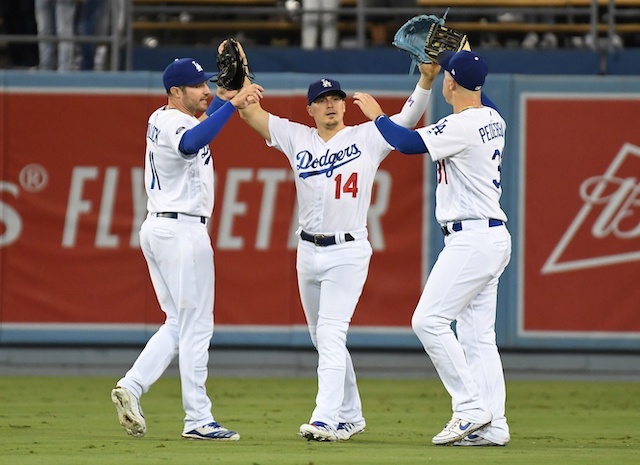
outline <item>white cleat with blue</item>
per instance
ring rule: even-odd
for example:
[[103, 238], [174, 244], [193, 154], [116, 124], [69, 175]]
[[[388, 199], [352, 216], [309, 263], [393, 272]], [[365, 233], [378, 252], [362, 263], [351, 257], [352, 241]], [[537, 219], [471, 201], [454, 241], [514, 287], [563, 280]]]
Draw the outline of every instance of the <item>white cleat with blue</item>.
[[311, 440], [322, 442], [334, 442], [338, 440], [337, 431], [333, 427], [323, 422], [315, 421], [309, 424], [301, 424], [299, 431], [299, 435], [304, 438], [310, 441]]
[[192, 439], [209, 440], [228, 441], [236, 441], [240, 439], [239, 433], [227, 429], [216, 422], [213, 422], [186, 432], [181, 433], [183, 438]]
[[452, 444], [465, 438], [476, 431], [490, 424], [490, 420], [483, 423], [475, 423], [460, 419], [454, 417], [446, 424], [442, 431], [432, 438], [433, 444], [440, 445], [445, 445]]
[[355, 435], [363, 433], [366, 425], [364, 421], [357, 423], [343, 422], [339, 423], [336, 431], [336, 435], [339, 441], [344, 441], [348, 440]]
[[453, 445], [456, 446], [504, 446], [507, 444], [499, 444], [484, 438], [472, 433], [460, 441], [454, 442]]

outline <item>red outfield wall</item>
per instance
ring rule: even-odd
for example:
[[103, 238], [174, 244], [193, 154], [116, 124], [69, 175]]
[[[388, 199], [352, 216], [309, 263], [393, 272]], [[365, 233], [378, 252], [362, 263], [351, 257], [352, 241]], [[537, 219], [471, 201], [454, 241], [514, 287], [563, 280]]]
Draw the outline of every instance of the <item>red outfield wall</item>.
[[[72, 93], [45, 90], [0, 92], [0, 340], [13, 328], [12, 341], [41, 338], [30, 330], [69, 324], [73, 331], [113, 330], [159, 324], [162, 320], [138, 243], [138, 228], [146, 213], [142, 171], [147, 116], [166, 99], [145, 90]], [[636, 91], [625, 94], [563, 93], [555, 89], [521, 96], [492, 92], [509, 123], [505, 156], [505, 205], [510, 217], [509, 228], [514, 238], [514, 257], [501, 283], [498, 318], [498, 338], [508, 341], [503, 347], [638, 348], [640, 295], [637, 284], [640, 268], [640, 135], [637, 129], [640, 100]], [[295, 206], [293, 184], [287, 160], [234, 116], [212, 145], [217, 176], [215, 213], [211, 228], [216, 262], [216, 324], [270, 340], [271, 328], [304, 324], [295, 277]], [[426, 257], [434, 257], [443, 243], [430, 212], [432, 205], [422, 157], [405, 157], [393, 151], [379, 170], [369, 218], [370, 238], [374, 247], [369, 278], [354, 318], [355, 327], [364, 330], [367, 346], [380, 347], [380, 334], [403, 335], [414, 348], [420, 346], [410, 328], [410, 318], [420, 294]], [[310, 124], [303, 95], [268, 96], [264, 106], [277, 114]], [[388, 112], [398, 110], [404, 101], [400, 96], [380, 99]], [[351, 124], [363, 121], [359, 110], [348, 101], [347, 121]], [[450, 110], [439, 96], [434, 102], [434, 114], [445, 114]], [[506, 90], [514, 77], [495, 78]], [[529, 87], [551, 85], [533, 79]]]
[[[12, 93], [0, 95], [3, 134], [0, 175], [0, 248], [1, 266], [0, 323], [156, 323], [162, 321], [138, 242], [138, 229], [147, 211], [142, 172], [147, 115], [165, 102], [165, 96], [73, 94]], [[239, 325], [287, 325], [304, 323], [295, 280], [295, 199], [291, 171], [284, 155], [268, 146], [235, 115], [212, 144], [216, 174], [216, 204], [211, 228], [216, 268], [216, 323]], [[375, 187], [369, 223], [371, 239], [375, 249], [370, 275], [353, 323], [364, 325], [407, 327], [421, 289], [422, 202], [423, 168], [421, 157], [406, 157], [394, 152], [384, 161]], [[306, 113], [304, 97], [270, 97], [265, 107], [274, 113], [304, 122], [314, 123]], [[382, 99], [386, 108], [399, 110], [404, 100], [398, 98]], [[361, 122], [362, 116], [356, 107], [348, 108], [348, 123]]]

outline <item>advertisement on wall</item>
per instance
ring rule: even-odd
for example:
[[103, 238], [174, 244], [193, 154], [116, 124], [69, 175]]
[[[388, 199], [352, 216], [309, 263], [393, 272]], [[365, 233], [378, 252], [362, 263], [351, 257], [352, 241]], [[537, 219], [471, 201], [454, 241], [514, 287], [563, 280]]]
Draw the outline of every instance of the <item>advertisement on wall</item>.
[[[157, 325], [164, 317], [157, 304], [139, 245], [138, 230], [147, 213], [143, 178], [145, 133], [148, 116], [167, 101], [163, 94], [132, 93], [30, 93], [3, 93], [0, 105], [3, 124], [0, 182], [0, 323], [6, 328], [12, 325], [45, 327], [49, 325]], [[216, 281], [215, 322], [217, 326], [278, 326], [305, 325], [296, 283], [295, 258], [297, 216], [292, 174], [286, 158], [255, 133], [235, 114], [211, 145], [216, 175], [215, 208], [210, 230], [215, 253]], [[401, 328], [410, 332], [410, 317], [422, 290], [423, 157], [405, 157], [393, 151], [382, 164], [376, 179], [368, 218], [369, 234], [374, 251], [368, 280], [353, 322], [354, 326]], [[303, 95], [271, 96], [263, 105], [275, 114], [312, 125]], [[400, 110], [405, 98], [393, 97], [380, 99], [386, 108]], [[347, 124], [361, 123], [364, 117], [354, 110], [347, 113]]]
[[[119, 88], [110, 76], [104, 84], [73, 88], [67, 76], [52, 87], [49, 80], [26, 73], [18, 84], [7, 79], [0, 100], [0, 344], [59, 343], [143, 344], [163, 320], [139, 245], [138, 230], [146, 214], [146, 197], [143, 182], [144, 138], [148, 116], [167, 99], [153, 84], [155, 76], [128, 77]], [[512, 261], [501, 280], [496, 333], [502, 349], [637, 349], [640, 342], [640, 292], [634, 282], [640, 274], [640, 134], [635, 127], [640, 108], [637, 79], [540, 80], [517, 76], [497, 76], [500, 85], [489, 90], [507, 119], [511, 177], [516, 180], [503, 200], [515, 246]], [[285, 156], [268, 145], [235, 114], [211, 145], [216, 175], [215, 208], [209, 231], [215, 252], [216, 295], [214, 344], [306, 346], [310, 345], [299, 301], [295, 265], [297, 215], [292, 173]], [[348, 336], [351, 347], [422, 349], [409, 324], [430, 264], [442, 247], [442, 238], [433, 219], [433, 164], [424, 157], [406, 157], [392, 151], [377, 172], [368, 219], [369, 238], [374, 250], [367, 281]], [[274, 114], [312, 125], [301, 85], [276, 78], [262, 105]], [[388, 112], [398, 111], [413, 86], [399, 85], [373, 93]], [[346, 118], [348, 125], [363, 122], [362, 114], [348, 100]], [[448, 114], [450, 106], [434, 93], [433, 114]], [[575, 94], [576, 83], [592, 91]], [[362, 84], [344, 79], [355, 90]], [[514, 94], [502, 93], [500, 89], [514, 89]]]
[[527, 336], [599, 337], [636, 338], [640, 336], [640, 289], [637, 284], [640, 273], [640, 133], [637, 129], [637, 116], [640, 112], [640, 97], [636, 94], [588, 94], [529, 94], [523, 97], [523, 159], [521, 184], [524, 191], [522, 209], [522, 244], [523, 252], [520, 333]]

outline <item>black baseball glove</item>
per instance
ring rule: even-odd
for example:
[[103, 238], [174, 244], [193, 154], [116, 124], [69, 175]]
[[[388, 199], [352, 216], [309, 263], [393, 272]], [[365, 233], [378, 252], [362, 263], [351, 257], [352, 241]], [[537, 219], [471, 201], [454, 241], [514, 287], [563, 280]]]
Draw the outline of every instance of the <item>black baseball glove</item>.
[[219, 71], [218, 76], [212, 80], [220, 86], [228, 90], [238, 90], [242, 88], [246, 77], [253, 78], [253, 76], [249, 69], [246, 57], [241, 53], [239, 44], [234, 38], [228, 38], [225, 42], [222, 51], [218, 54], [216, 59]]

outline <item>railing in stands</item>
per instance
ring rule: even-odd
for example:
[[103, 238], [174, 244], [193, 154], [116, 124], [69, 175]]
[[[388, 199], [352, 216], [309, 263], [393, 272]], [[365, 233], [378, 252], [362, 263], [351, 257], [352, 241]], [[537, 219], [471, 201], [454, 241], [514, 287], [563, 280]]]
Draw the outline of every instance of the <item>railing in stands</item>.
[[[561, 34], [605, 34], [610, 47], [614, 34], [640, 34], [640, 0], [416, 0], [416, 8], [393, 8], [393, 18], [401, 16], [407, 19], [416, 14], [428, 13], [441, 14], [451, 7], [447, 23], [451, 27], [470, 33], [500, 33], [553, 32]], [[268, 34], [278, 32], [293, 35], [301, 33], [301, 23], [292, 18], [282, 1], [270, 0], [238, 0], [234, 1], [212, 0], [171, 0], [162, 2], [155, 0], [134, 0], [131, 11], [131, 37], [133, 41], [135, 33], [156, 31], [210, 31], [214, 34], [223, 32], [227, 34], [248, 32]], [[367, 32], [373, 19], [390, 16], [388, 8], [366, 8], [361, 0], [341, 0], [341, 5], [334, 11], [339, 15], [338, 28], [342, 34], [355, 34], [354, 46], [364, 48], [367, 44]], [[501, 22], [494, 20], [505, 12], [513, 12], [521, 17], [525, 15], [544, 15], [555, 18], [552, 22], [528, 22], [524, 20]], [[190, 21], [180, 21], [180, 14], [190, 15]]]
[[[160, 33], [166, 36], [202, 33], [212, 36], [216, 34], [233, 35], [240, 33], [271, 36], [283, 34], [300, 39], [301, 22], [285, 8], [282, 0], [111, 0], [111, 16], [121, 19], [113, 21], [109, 35], [64, 37], [52, 36], [0, 35], [0, 42], [27, 42], [72, 40], [77, 43], [93, 42], [107, 44], [111, 49], [110, 70], [118, 70], [123, 62], [125, 69], [131, 69], [132, 48], [140, 43], [145, 34]], [[417, 14], [430, 13], [441, 15], [450, 7], [446, 25], [470, 34], [498, 33], [554, 32], [561, 34], [588, 34], [603, 40], [594, 41], [591, 46], [609, 50], [613, 48], [615, 35], [640, 35], [640, 0], [416, 0], [416, 8], [393, 8], [393, 18], [407, 19]], [[389, 8], [365, 8], [363, 0], [341, 0], [340, 6], [335, 10], [339, 17], [338, 26], [340, 33], [354, 37], [352, 46], [363, 48], [367, 46], [367, 34], [373, 20], [390, 17]], [[552, 22], [530, 22], [523, 20], [500, 22], [495, 19], [507, 12], [517, 13], [521, 18], [525, 15], [546, 15], [557, 19]], [[181, 39], [189, 43], [189, 37]]]

